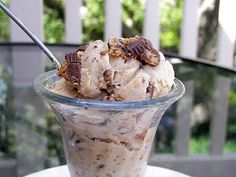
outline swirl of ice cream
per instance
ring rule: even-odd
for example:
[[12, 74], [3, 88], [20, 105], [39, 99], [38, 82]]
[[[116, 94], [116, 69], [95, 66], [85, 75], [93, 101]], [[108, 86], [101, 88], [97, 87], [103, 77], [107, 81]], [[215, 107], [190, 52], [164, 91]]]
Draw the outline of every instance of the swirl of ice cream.
[[64, 62], [58, 73], [61, 78], [54, 86], [54, 90], [55, 92], [66, 96], [107, 101], [117, 101], [128, 100], [130, 101], [157, 98], [168, 94], [174, 82], [174, 71], [172, 66], [169, 61], [166, 60], [162, 53], [154, 49], [150, 41], [139, 36], [134, 36], [136, 37], [118, 39], [114, 37], [110, 38], [107, 43], [100, 40], [97, 40], [89, 43], [84, 50], [79, 49], [73, 53], [66, 54]]

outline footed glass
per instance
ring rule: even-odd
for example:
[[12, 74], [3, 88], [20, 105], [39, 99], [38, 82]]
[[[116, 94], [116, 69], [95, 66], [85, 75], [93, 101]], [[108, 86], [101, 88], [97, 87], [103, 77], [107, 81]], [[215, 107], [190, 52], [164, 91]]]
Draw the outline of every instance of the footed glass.
[[55, 113], [60, 126], [69, 170], [71, 177], [143, 177], [147, 164], [153, 140], [160, 120], [167, 108], [182, 96], [184, 92], [184, 85], [176, 78], [175, 83], [168, 95], [157, 99], [138, 101], [106, 102], [71, 98], [56, 94], [50, 90], [54, 84], [59, 78], [56, 74], [56, 71], [50, 71], [39, 76], [34, 83], [34, 87], [37, 93], [45, 99]]

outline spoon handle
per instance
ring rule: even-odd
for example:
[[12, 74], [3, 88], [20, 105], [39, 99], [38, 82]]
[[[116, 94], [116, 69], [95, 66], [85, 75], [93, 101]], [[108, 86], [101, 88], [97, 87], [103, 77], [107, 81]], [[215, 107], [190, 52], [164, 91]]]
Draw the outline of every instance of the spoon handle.
[[0, 7], [14, 22], [29, 36], [34, 42], [49, 58], [53, 63], [56, 68], [59, 69], [61, 66], [59, 62], [46, 46], [27, 28], [20, 19], [19, 19], [4, 5], [2, 1], [0, 1]]

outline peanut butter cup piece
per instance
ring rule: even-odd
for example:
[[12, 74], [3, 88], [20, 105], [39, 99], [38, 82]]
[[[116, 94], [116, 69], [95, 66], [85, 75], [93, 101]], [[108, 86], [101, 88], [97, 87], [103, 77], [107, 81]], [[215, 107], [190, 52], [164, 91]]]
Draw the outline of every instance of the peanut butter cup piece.
[[148, 64], [152, 66], [156, 66], [159, 64], [160, 60], [160, 56], [159, 52], [155, 49], [153, 47], [150, 41], [146, 39], [139, 36], [136, 36], [134, 37], [122, 39], [117, 39], [114, 37], [108, 42], [109, 54], [114, 57], [121, 57], [125, 59], [134, 58], [138, 60], [144, 64]]
[[128, 41], [127, 48], [129, 52], [130, 50], [131, 55], [135, 58], [141, 62], [145, 64], [148, 64], [152, 66], [157, 66], [160, 61], [160, 56], [159, 52], [155, 49], [153, 47], [150, 41], [141, 37], [135, 37], [135, 38]]
[[112, 37], [108, 42], [108, 44], [109, 54], [114, 57], [117, 57], [122, 56], [123, 52], [122, 48], [123, 46], [123, 44], [114, 37]]
[[78, 84], [79, 86], [80, 80], [80, 70], [81, 64], [78, 56], [76, 52], [74, 53], [70, 53], [66, 54], [65, 59], [67, 62], [67, 70], [66, 72], [67, 76], [67, 80], [68, 80], [74, 84]]

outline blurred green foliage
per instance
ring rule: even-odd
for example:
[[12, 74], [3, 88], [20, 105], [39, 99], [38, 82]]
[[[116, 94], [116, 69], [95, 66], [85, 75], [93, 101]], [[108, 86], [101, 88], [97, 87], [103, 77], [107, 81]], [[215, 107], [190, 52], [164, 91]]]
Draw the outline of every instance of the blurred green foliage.
[[0, 159], [1, 157], [5, 158], [12, 157], [15, 155], [15, 150], [16, 146], [12, 145], [15, 140], [15, 135], [13, 130], [12, 132], [12, 127], [14, 123], [12, 112], [12, 103], [13, 97], [12, 93], [11, 80], [11, 75], [12, 73], [8, 62], [2, 62], [4, 63], [0, 63]]
[[180, 42], [180, 28], [182, 20], [183, 4], [183, 0], [178, 0], [174, 1], [163, 1], [161, 8], [161, 16], [160, 29], [161, 27], [160, 42], [161, 50], [166, 51], [177, 53], [179, 48]]
[[[2, 41], [6, 42], [4, 41], [9, 41], [9, 37], [10, 37], [8, 29], [9, 29], [9, 20], [6, 14], [1, 10], [0, 11], [0, 42]], [[2, 0], [3, 3], [7, 5], [8, 5], [8, 0]]]
[[84, 0], [84, 4], [87, 8], [87, 12], [83, 20], [83, 40], [85, 43], [91, 40], [102, 39], [103, 39], [104, 23], [105, 18], [104, 4], [104, 0]]
[[[191, 138], [189, 146], [189, 150], [190, 154], [207, 154], [209, 150], [209, 138], [205, 136], [202, 136], [198, 138]], [[232, 139], [229, 141], [227, 141], [225, 142], [223, 152], [226, 153], [231, 153], [236, 151], [236, 140]]]
[[[162, 50], [173, 52], [177, 52], [179, 47], [179, 37], [180, 25], [182, 17], [182, 0], [164, 0], [161, 4], [161, 16], [160, 25], [161, 29], [160, 40]], [[83, 0], [83, 7], [82, 7], [85, 11], [82, 17], [83, 23], [83, 34], [82, 38], [84, 43], [93, 40], [99, 39], [103, 39], [104, 34], [104, 30], [105, 16], [104, 0]], [[64, 0], [52, 0], [48, 1], [44, 1], [44, 23], [45, 41], [51, 43], [59, 43], [64, 42], [65, 29], [64, 12]], [[125, 37], [132, 36], [138, 34], [142, 34], [143, 27], [144, 13], [145, 8], [144, 1], [138, 0], [122, 0], [122, 35]], [[9, 20], [5, 14], [0, 10], [0, 16], [1, 20], [0, 27], [0, 40], [5, 42], [9, 40]], [[4, 0], [5, 3], [8, 4], [8, 0]]]
[[197, 153], [204, 154], [208, 153], [209, 145], [209, 138], [205, 136], [200, 136], [202, 137], [195, 138], [191, 138], [189, 145], [189, 150], [190, 154], [195, 154]]
[[123, 37], [127, 37], [137, 35], [141, 35], [142, 33], [143, 24], [144, 16], [144, 4], [139, 0], [132, 0], [128, 1], [126, 0], [122, 0], [122, 29], [122, 35]]
[[229, 96], [230, 102], [233, 107], [236, 107], [236, 93], [234, 92], [230, 92]]
[[[56, 43], [63, 42], [64, 40], [65, 29], [64, 22], [64, 13], [61, 12], [64, 12], [64, 6], [63, 1], [59, 0], [54, 0], [52, 1], [45, 1], [44, 14], [44, 23], [45, 41], [49, 43]], [[55, 10], [56, 9], [58, 10]]]

